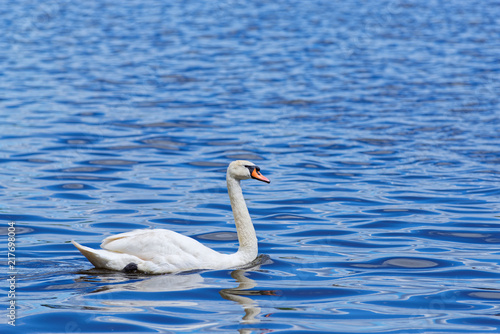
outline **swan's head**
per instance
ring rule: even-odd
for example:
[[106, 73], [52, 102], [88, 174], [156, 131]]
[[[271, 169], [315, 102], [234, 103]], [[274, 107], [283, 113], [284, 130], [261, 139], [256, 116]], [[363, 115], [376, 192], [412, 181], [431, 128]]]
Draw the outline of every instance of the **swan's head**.
[[271, 181], [260, 173], [260, 167], [251, 162], [242, 160], [238, 160], [232, 162], [229, 166], [227, 171], [228, 175], [238, 180], [243, 180], [252, 178], [258, 180], [268, 183]]

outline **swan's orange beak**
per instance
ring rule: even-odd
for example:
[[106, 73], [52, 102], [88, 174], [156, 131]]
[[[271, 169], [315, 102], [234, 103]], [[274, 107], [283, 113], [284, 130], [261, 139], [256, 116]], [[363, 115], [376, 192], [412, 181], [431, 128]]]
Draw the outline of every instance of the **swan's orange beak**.
[[262, 175], [258, 169], [259, 168], [254, 168], [251, 174], [252, 178], [268, 183], [272, 182], [269, 179]]

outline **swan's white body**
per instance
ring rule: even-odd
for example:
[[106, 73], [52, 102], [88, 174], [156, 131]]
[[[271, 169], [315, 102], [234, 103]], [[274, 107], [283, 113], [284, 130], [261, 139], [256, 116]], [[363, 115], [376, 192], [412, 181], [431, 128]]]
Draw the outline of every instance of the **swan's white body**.
[[221, 269], [232, 268], [244, 265], [254, 260], [258, 254], [258, 245], [254, 227], [247, 209], [239, 180], [253, 178], [269, 183], [270, 181], [259, 173], [260, 169], [251, 162], [238, 160], [233, 162], [229, 165], [226, 178], [229, 196], [239, 239], [239, 250], [233, 254], [222, 254], [207, 247], [194, 239], [169, 230], [161, 229], [154, 229], [136, 230], [108, 237], [102, 241], [101, 248], [96, 250], [71, 241], [89, 261], [97, 268], [103, 268], [113, 270], [123, 270], [128, 264], [135, 264], [138, 271], [157, 274], [177, 272], [200, 269]]

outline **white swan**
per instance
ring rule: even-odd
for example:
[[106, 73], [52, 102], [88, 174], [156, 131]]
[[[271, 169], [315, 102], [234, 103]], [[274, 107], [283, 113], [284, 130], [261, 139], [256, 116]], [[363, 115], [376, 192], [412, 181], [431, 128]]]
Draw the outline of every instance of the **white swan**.
[[239, 243], [239, 250], [233, 254], [222, 254], [205, 246], [194, 239], [169, 230], [161, 229], [150, 229], [136, 230], [108, 237], [102, 241], [101, 249], [95, 250], [72, 241], [73, 245], [97, 268], [102, 268], [121, 271], [138, 271], [155, 274], [177, 272], [200, 269], [224, 269], [237, 267], [253, 261], [258, 256], [258, 245], [254, 227], [245, 202], [239, 181], [252, 178], [268, 183], [271, 181], [261, 174], [259, 167], [248, 161], [239, 160], [231, 163], [228, 168], [226, 177], [229, 196], [236, 226]]

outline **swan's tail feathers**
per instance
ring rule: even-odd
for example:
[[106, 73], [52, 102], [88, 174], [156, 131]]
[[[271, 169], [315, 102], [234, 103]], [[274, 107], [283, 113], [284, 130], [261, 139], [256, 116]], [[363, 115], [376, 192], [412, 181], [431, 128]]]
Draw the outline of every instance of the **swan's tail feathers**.
[[91, 248], [81, 245], [78, 243], [72, 240], [71, 242], [96, 268], [106, 268], [106, 263], [107, 265], [108, 260], [102, 256], [101, 255], [99, 250], [95, 250]]

